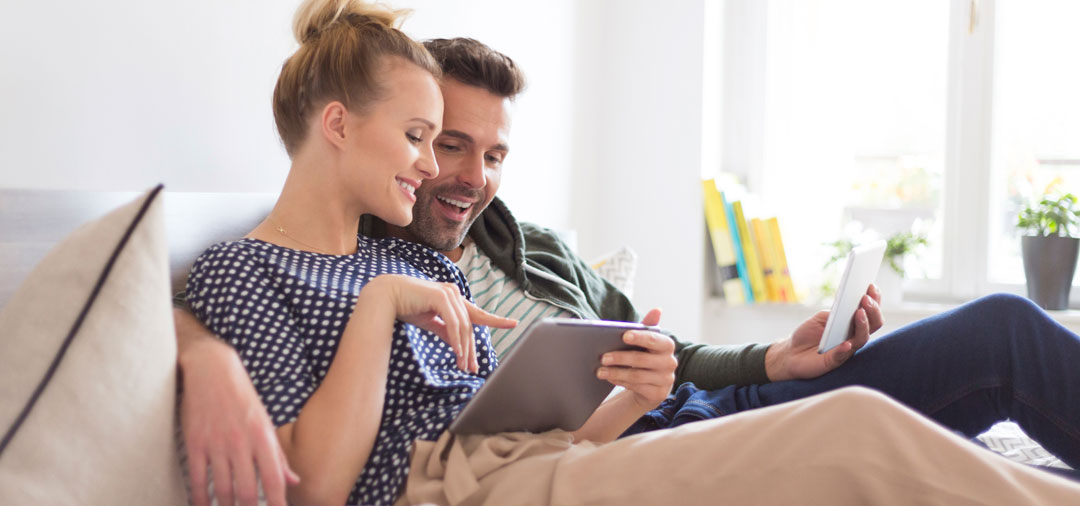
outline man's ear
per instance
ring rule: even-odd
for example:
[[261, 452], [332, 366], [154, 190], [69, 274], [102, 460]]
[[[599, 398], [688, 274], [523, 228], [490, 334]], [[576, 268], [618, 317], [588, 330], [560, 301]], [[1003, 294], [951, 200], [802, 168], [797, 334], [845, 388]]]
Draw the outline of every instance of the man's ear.
[[330, 101], [323, 109], [320, 118], [320, 129], [322, 134], [330, 144], [339, 148], [343, 148], [346, 136], [346, 123], [348, 116], [348, 112], [344, 105], [338, 101]]

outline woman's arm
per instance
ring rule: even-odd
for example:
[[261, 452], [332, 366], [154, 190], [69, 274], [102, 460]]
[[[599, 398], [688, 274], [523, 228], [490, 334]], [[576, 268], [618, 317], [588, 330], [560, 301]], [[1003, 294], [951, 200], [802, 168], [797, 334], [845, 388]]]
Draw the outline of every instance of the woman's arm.
[[338, 349], [323, 381], [306, 402], [296, 421], [279, 427], [277, 434], [289, 462], [302, 478], [300, 485], [289, 488], [289, 504], [343, 504], [365, 464], [374, 445], [381, 417], [395, 317], [394, 304], [384, 293], [381, 277], [372, 280], [361, 290], [352, 314], [341, 337]]
[[[573, 433], [575, 441], [587, 440], [606, 443], [615, 439], [639, 418], [662, 402], [670, 392], [674, 381], [677, 362], [674, 356], [674, 341], [665, 335], [647, 331], [627, 331], [623, 337], [625, 343], [643, 348], [645, 351], [618, 351], [605, 354], [596, 376], [627, 389], [613, 397], [599, 407], [580, 429]], [[660, 309], [652, 309], [641, 322], [646, 325], [658, 325], [660, 317]]]
[[507, 328], [516, 325], [515, 321], [488, 314], [465, 300], [454, 285], [432, 282], [399, 275], [382, 275], [371, 280], [361, 291], [332, 363], [322, 383], [308, 399], [296, 421], [278, 428], [277, 433], [289, 461], [303, 479], [300, 485], [289, 489], [289, 503], [294, 504], [343, 504], [372, 451], [380, 424], [395, 319], [399, 319], [433, 332], [453, 347], [463, 369], [467, 366], [469, 347], [473, 342], [473, 323]]

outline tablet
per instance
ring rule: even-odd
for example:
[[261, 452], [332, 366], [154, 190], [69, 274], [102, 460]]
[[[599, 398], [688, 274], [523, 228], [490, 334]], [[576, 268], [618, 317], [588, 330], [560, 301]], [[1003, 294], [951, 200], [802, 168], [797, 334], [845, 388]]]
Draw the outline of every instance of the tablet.
[[886, 241], [878, 241], [853, 248], [848, 254], [844, 271], [838, 284], [835, 297], [819, 344], [818, 353], [822, 354], [841, 344], [847, 339], [853, 324], [853, 319], [862, 297], [867, 291], [869, 286], [874, 280], [882, 262], [886, 248]]
[[541, 432], [557, 428], [571, 431], [580, 428], [613, 388], [612, 384], [595, 376], [604, 353], [617, 350], [642, 349], [624, 343], [621, 336], [628, 330], [659, 330], [654, 327], [631, 323], [560, 318], [546, 318], [532, 323], [512, 350], [448, 429], [454, 434], [491, 434], [516, 431]]

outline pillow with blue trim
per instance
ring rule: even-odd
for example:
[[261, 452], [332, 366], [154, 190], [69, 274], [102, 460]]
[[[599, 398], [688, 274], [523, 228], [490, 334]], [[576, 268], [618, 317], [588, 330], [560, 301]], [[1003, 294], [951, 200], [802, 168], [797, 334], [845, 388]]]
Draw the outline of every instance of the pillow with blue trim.
[[0, 312], [0, 504], [77, 504], [81, 505], [188, 504], [174, 438], [176, 423], [176, 345], [172, 316], [167, 248], [160, 185], [140, 198], [80, 227], [57, 246], [38, 264]]

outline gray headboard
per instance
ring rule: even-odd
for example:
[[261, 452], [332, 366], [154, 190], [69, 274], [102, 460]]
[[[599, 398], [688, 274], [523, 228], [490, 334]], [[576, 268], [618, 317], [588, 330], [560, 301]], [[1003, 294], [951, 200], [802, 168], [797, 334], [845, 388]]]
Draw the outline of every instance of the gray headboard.
[[[108, 192], [0, 189], [0, 307], [1, 309], [33, 267], [52, 247], [80, 225], [105, 214], [111, 210], [138, 197], [141, 192]], [[240, 238], [247, 233], [263, 219], [276, 201], [277, 194], [251, 193], [217, 193], [165, 192], [164, 199], [170, 258], [170, 273], [175, 291], [180, 290], [193, 261], [207, 247], [218, 242]]]

